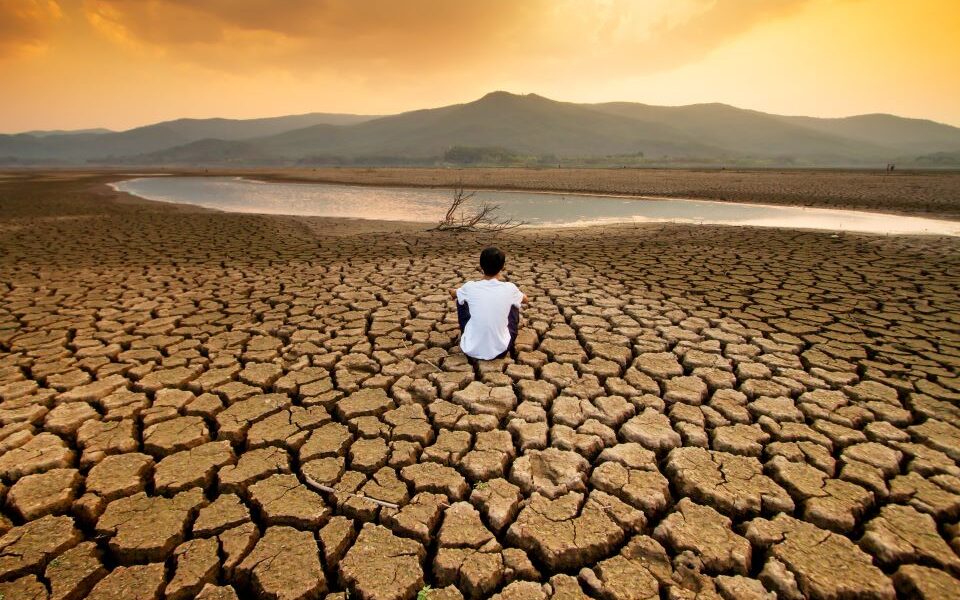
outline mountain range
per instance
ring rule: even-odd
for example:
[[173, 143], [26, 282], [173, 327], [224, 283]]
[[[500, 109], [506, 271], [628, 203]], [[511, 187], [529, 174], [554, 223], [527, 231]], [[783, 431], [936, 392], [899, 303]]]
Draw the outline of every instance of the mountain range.
[[873, 166], [893, 162], [917, 166], [960, 166], [960, 128], [925, 120], [876, 113], [835, 119], [776, 115], [716, 103], [671, 107], [622, 102], [582, 104], [555, 101], [536, 95], [493, 92], [473, 102], [384, 116], [318, 113], [246, 120], [214, 119], [177, 119], [128, 130], [38, 131], [0, 136], [0, 164], [264, 165], [501, 163], [510, 164], [703, 164], [817, 166]]

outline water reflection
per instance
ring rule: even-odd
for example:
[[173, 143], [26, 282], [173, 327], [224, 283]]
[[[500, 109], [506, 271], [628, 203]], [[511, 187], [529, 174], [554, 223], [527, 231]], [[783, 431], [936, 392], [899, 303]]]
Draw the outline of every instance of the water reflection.
[[[919, 234], [960, 235], [960, 222], [852, 211], [678, 199], [645, 199], [547, 193], [480, 191], [472, 202], [499, 204], [502, 216], [526, 221], [535, 226], [572, 226], [616, 223], [671, 222], [812, 229], [891, 234]], [[145, 177], [114, 183], [115, 189], [153, 200], [190, 204], [232, 212], [338, 217], [422, 222], [436, 222], [449, 206], [451, 190], [407, 188], [384, 188], [327, 184], [262, 182], [229, 177]]]

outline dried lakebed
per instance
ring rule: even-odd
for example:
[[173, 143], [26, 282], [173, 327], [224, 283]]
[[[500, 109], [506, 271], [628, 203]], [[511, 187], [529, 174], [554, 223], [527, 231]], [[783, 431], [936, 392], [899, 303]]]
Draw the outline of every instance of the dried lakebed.
[[[523, 221], [535, 226], [575, 226], [621, 223], [666, 222], [808, 229], [887, 234], [923, 234], [960, 236], [960, 222], [859, 211], [667, 198], [633, 198], [598, 195], [492, 191], [478, 191], [472, 203], [499, 204], [501, 216]], [[231, 212], [389, 220], [393, 221], [436, 222], [443, 216], [451, 200], [451, 190], [435, 189], [336, 185], [332, 184], [264, 182], [236, 177], [188, 177], [165, 176], [136, 178], [112, 184], [115, 189], [152, 200], [189, 204]]]
[[0, 593], [4, 598], [181, 599], [246, 598], [411, 600], [430, 585], [426, 598], [570, 599], [955, 598], [960, 592], [960, 239], [931, 237], [834, 236], [820, 232], [661, 224], [634, 227], [517, 231], [495, 239], [509, 251], [508, 276], [529, 294], [515, 359], [469, 364], [458, 350], [456, 317], [444, 290], [474, 275], [476, 254], [491, 239], [426, 233], [395, 224], [221, 213], [170, 204], [139, 202], [105, 191], [100, 179], [45, 179], [39, 175], [0, 181]]

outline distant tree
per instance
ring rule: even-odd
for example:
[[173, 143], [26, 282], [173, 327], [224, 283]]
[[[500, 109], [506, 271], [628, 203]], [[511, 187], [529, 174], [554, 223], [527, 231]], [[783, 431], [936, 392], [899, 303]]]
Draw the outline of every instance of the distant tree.
[[523, 160], [524, 157], [506, 148], [495, 147], [453, 146], [444, 153], [444, 161], [457, 164], [507, 164], [519, 162]]

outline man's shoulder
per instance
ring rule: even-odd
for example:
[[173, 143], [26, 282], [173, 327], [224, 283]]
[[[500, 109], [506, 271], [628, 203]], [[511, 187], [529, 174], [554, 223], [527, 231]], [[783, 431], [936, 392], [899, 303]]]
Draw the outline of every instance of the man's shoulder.
[[472, 280], [464, 283], [460, 289], [465, 290], [470, 290], [474, 289], [479, 293], [496, 293], [496, 290], [500, 290], [519, 291], [519, 289], [514, 283], [500, 280]]
[[513, 291], [519, 289], [514, 283], [507, 281], [499, 280], [495, 280], [495, 286], [491, 289], [496, 289]]

